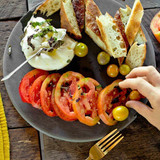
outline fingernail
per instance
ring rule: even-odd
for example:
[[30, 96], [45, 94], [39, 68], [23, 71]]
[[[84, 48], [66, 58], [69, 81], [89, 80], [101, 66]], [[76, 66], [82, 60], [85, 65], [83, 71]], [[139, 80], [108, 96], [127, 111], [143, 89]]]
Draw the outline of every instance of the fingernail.
[[126, 101], [126, 106], [130, 108], [131, 108], [130, 103], [129, 105]]

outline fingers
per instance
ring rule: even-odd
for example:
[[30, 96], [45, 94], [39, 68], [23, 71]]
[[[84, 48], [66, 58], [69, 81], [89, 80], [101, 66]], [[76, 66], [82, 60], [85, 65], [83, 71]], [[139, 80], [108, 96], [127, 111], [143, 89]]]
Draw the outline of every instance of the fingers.
[[160, 85], [160, 75], [158, 71], [152, 66], [149, 66], [145, 67], [139, 67], [132, 70], [126, 77], [127, 78], [143, 77], [146, 77], [148, 81], [154, 85], [155, 86]]
[[155, 90], [154, 86], [153, 86], [144, 79], [139, 77], [135, 78], [130, 78], [123, 81], [119, 83], [119, 86], [122, 88], [127, 88], [136, 89], [144, 96], [149, 100], [153, 100], [155, 97]]
[[135, 110], [141, 115], [147, 119], [150, 120], [151, 115], [152, 111], [152, 109], [146, 105], [139, 101], [128, 101], [126, 104], [126, 106], [134, 109]]

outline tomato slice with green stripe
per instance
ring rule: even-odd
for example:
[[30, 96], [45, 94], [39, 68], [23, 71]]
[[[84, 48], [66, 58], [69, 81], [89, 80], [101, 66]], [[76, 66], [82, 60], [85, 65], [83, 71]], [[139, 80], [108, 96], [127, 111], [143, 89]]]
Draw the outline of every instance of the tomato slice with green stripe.
[[43, 81], [40, 92], [41, 105], [43, 112], [47, 115], [51, 117], [53, 117], [57, 115], [54, 108], [56, 104], [55, 103], [53, 104], [51, 99], [55, 97], [53, 95], [52, 97], [53, 91], [54, 87], [55, 88], [58, 81], [60, 77], [60, 74], [58, 73], [55, 73], [48, 75], [46, 79]]
[[40, 90], [43, 82], [47, 76], [48, 75], [43, 75], [39, 77], [33, 82], [33, 83], [29, 90], [29, 95], [30, 103], [31, 103], [33, 107], [40, 109], [41, 109], [41, 105], [40, 94]]
[[77, 117], [73, 110], [72, 101], [73, 103], [73, 96], [76, 90], [77, 84], [77, 82], [81, 79], [85, 77], [79, 73], [71, 71], [67, 71], [69, 72], [64, 73], [59, 80], [56, 87], [55, 93], [55, 101], [57, 105], [59, 114], [58, 115], [60, 118], [66, 121], [73, 121], [77, 119]]
[[97, 124], [100, 118], [99, 118], [98, 114], [97, 105], [98, 95], [102, 89], [101, 85], [95, 80], [91, 78], [83, 78], [85, 79], [81, 79], [77, 84], [77, 86], [76, 91], [73, 97], [74, 101], [73, 102], [73, 107], [75, 114], [76, 112], [77, 117], [80, 122], [85, 124], [89, 126], [92, 126]]
[[128, 89], [120, 89], [118, 85], [120, 81], [122, 81], [123, 80], [120, 79], [116, 80], [111, 84], [104, 88], [100, 93], [98, 99], [98, 113], [101, 120], [106, 124], [110, 126], [114, 125], [118, 122], [115, 120], [114, 120], [112, 112], [114, 108], [121, 105], [125, 105], [128, 99], [129, 91]]
[[19, 86], [19, 93], [21, 98], [23, 102], [30, 103], [31, 103], [29, 97], [29, 90], [34, 81], [40, 76], [42, 75], [46, 75], [50, 74], [46, 71], [38, 69], [35, 69], [31, 71], [26, 74], [22, 79]]

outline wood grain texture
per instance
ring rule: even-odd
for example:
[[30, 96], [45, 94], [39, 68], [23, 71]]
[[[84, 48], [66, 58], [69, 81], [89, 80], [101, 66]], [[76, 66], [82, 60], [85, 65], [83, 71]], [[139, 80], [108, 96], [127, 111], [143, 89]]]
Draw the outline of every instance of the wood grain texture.
[[[140, 0], [142, 4], [144, 9], [151, 8], [160, 7], [160, 0]], [[126, 4], [130, 6], [131, 8], [133, 6], [134, 0], [114, 0], [124, 5], [126, 5]]]
[[[19, 114], [18, 114], [16, 110], [13, 106], [11, 102], [9, 97], [8, 96], [5, 86], [3, 82], [0, 82], [0, 92], [1, 92], [4, 105], [6, 115], [7, 119], [8, 126], [9, 128], [22, 127], [29, 126], [29, 124], [23, 120]], [[1, 48], [0, 46], [0, 79], [2, 79], [3, 73], [2, 69], [3, 61], [3, 55], [6, 43], [9, 36], [12, 30], [17, 22], [18, 21], [2, 21], [4, 22], [0, 22], [0, 38], [1, 36], [0, 44]]]
[[[138, 118], [129, 126], [122, 132], [125, 138], [105, 157], [104, 156], [103, 160], [133, 160], [159, 160], [160, 154], [160, 132], [146, 121], [145, 119], [140, 116], [138, 116]], [[89, 148], [97, 142], [81, 143], [74, 143], [66, 142], [50, 138], [50, 137], [43, 135], [44, 147], [44, 156], [45, 160], [49, 160], [53, 159], [58, 160], [58, 159], [69, 160], [67, 159], [74, 160], [80, 160], [84, 159], [88, 156]]]
[[27, 10], [26, 5], [26, 1], [24, 0], [1, 0], [0, 3], [0, 20], [5, 19], [15, 18], [20, 17], [24, 15], [24, 12], [25, 14]]
[[10, 129], [9, 132], [11, 148], [11, 160], [40, 160], [40, 154], [39, 143], [38, 134], [36, 130], [32, 128], [27, 128], [25, 129]]

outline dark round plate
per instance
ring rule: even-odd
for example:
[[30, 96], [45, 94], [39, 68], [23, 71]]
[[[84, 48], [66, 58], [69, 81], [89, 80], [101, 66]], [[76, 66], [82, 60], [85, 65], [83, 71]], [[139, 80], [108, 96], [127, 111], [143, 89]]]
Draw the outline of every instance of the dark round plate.
[[[131, 109], [128, 119], [114, 126], [110, 127], [101, 122], [102, 124], [91, 127], [84, 125], [77, 121], [73, 122], [68, 122], [64, 121], [57, 117], [52, 118], [47, 116], [40, 110], [34, 108], [30, 105], [22, 102], [18, 90], [19, 84], [23, 76], [29, 71], [33, 69], [28, 63], [15, 74], [11, 78], [5, 82], [6, 87], [11, 100], [14, 106], [22, 117], [32, 126], [41, 132], [51, 137], [67, 141], [76, 142], [83, 142], [94, 141], [100, 139], [114, 128], [121, 130], [130, 124], [136, 117], [136, 112]], [[102, 50], [83, 32], [83, 38], [81, 41], [87, 44], [89, 49], [89, 52], [87, 56], [83, 58], [74, 57], [73, 61], [66, 67], [58, 72], [63, 73], [70, 70], [74, 71], [79, 72], [85, 76], [95, 78], [104, 87], [109, 84], [116, 79], [109, 78], [106, 73], [107, 66], [103, 66], [98, 65], [96, 58], [97, 54]], [[22, 53], [20, 45], [21, 37], [23, 34], [23, 30], [31, 16], [33, 11], [29, 11], [16, 25], [13, 30], [7, 42], [4, 54], [3, 61], [3, 72], [4, 76], [11, 72], [15, 68], [25, 60], [24, 54]], [[118, 8], [122, 6], [118, 3], [114, 1], [108, 0], [95, 0], [95, 1], [104, 15], [106, 11], [110, 13], [113, 17]], [[145, 65], [151, 65], [155, 66], [155, 57], [153, 47], [149, 36], [144, 28], [142, 27], [146, 36], [147, 40], [147, 54], [144, 66]], [[48, 18], [53, 18], [53, 25], [56, 27], [60, 27], [60, 22], [59, 11], [52, 16]], [[12, 53], [9, 57], [8, 48], [11, 44], [12, 49]], [[112, 58], [110, 63], [117, 63], [117, 61]], [[116, 78], [125, 78], [120, 76]]]

